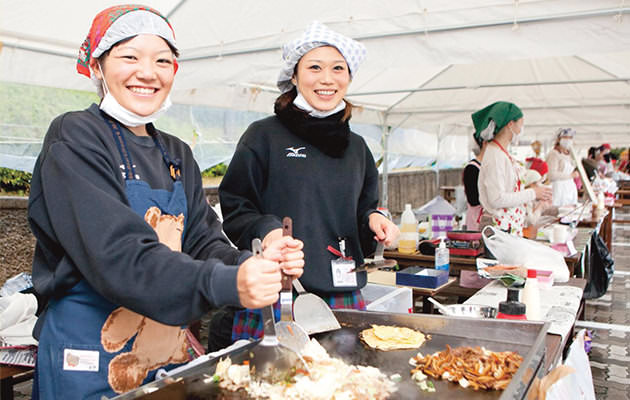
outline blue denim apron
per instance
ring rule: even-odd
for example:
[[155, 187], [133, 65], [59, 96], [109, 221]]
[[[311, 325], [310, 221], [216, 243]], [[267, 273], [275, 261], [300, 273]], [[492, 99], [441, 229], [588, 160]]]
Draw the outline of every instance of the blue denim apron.
[[[110, 362], [118, 355], [124, 355], [138, 351], [134, 346], [140, 327], [146, 327], [148, 322], [155, 323], [147, 318], [131, 312], [112, 303], [97, 293], [86, 280], [81, 280], [63, 298], [51, 300], [48, 305], [43, 328], [40, 337], [36, 370], [36, 383], [33, 389], [33, 398], [47, 399], [101, 399], [101, 396], [115, 397], [118, 393], [133, 389], [114, 383], [117, 391], [112, 390], [112, 379], [117, 380], [110, 373]], [[137, 179], [129, 152], [119, 124], [103, 115], [110, 127], [125, 166], [126, 195], [132, 209], [143, 218], [150, 207], [157, 207], [164, 214], [184, 217], [184, 228], [187, 217], [187, 201], [180, 177], [179, 164], [170, 159], [157, 133], [152, 135], [154, 141], [161, 151], [165, 162], [174, 180], [172, 191], [152, 189], [147, 182]], [[102, 333], [107, 329], [104, 325], [113, 312], [123, 310], [129, 315], [134, 314], [139, 322], [137, 331], [130, 331], [128, 338], [121, 340], [116, 351], [104, 348]], [[137, 386], [152, 381], [160, 365], [149, 371], [136, 373]], [[184, 352], [188, 352], [188, 360], [194, 358], [189, 345]], [[119, 372], [132, 368], [119, 368]], [[177, 362], [186, 362], [179, 357]], [[182, 231], [181, 241], [186, 231]]]

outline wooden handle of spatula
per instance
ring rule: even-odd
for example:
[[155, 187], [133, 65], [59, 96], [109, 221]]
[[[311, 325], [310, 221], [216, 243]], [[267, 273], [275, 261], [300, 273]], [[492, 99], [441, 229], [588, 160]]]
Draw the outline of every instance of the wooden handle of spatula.
[[[289, 217], [284, 217], [282, 221], [282, 230], [283, 236], [292, 236], [292, 219]], [[282, 291], [287, 291], [292, 292], [292, 280], [293, 282], [292, 276], [288, 275], [282, 270]]]

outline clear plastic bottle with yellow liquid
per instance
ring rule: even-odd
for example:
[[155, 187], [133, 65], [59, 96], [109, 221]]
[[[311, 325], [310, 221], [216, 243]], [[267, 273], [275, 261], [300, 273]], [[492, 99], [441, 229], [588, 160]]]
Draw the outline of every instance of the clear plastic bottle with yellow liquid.
[[402, 214], [401, 220], [398, 252], [404, 254], [412, 254], [416, 252], [418, 245], [419, 236], [418, 231], [418, 222], [411, 208], [411, 204], [405, 204], [405, 208]]

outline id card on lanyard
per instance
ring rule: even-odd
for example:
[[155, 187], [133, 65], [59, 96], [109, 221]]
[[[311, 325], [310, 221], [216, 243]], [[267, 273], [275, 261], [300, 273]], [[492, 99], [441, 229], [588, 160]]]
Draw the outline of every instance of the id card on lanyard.
[[336, 259], [331, 260], [331, 270], [334, 287], [357, 287], [357, 281], [356, 272], [354, 272], [355, 266], [355, 261], [350, 257], [345, 257], [345, 241], [342, 237], [339, 241], [339, 247], [340, 251], [332, 251], [329, 245], [329, 250], [340, 256]]

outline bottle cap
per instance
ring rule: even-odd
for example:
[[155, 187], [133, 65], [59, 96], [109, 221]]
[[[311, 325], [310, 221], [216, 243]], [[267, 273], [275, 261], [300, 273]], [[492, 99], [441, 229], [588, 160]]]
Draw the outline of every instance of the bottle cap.
[[536, 278], [537, 276], [536, 270], [534, 269], [528, 269], [527, 272], [527, 278]]
[[526, 305], [518, 301], [519, 291], [518, 289], [508, 288], [508, 300], [499, 303], [499, 313], [510, 315], [524, 315], [526, 312]]
[[519, 300], [519, 298], [520, 290], [515, 288], [508, 288], [507, 291], [507, 301], [511, 301], [518, 302]]

